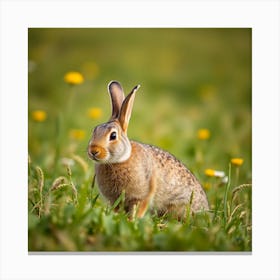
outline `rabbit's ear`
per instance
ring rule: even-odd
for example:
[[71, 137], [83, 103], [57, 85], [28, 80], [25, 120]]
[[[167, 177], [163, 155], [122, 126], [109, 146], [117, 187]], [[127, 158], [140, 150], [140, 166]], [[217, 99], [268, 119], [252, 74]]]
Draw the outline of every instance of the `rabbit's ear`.
[[123, 102], [118, 119], [123, 130], [126, 133], [129, 122], [131, 115], [132, 109], [136, 91], [139, 89], [140, 85], [136, 85], [132, 90], [127, 96]]
[[110, 95], [111, 99], [112, 110], [112, 114], [110, 120], [116, 119], [118, 116], [119, 115], [122, 104], [125, 98], [124, 92], [122, 87], [120, 83], [116, 81], [111, 81], [108, 85], [108, 91]]

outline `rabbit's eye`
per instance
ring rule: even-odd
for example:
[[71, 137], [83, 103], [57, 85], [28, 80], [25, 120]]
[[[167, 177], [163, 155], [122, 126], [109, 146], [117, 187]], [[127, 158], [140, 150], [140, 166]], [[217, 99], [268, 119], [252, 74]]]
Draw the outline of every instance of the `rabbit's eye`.
[[115, 140], [116, 140], [117, 136], [117, 134], [114, 130], [110, 135], [110, 141]]

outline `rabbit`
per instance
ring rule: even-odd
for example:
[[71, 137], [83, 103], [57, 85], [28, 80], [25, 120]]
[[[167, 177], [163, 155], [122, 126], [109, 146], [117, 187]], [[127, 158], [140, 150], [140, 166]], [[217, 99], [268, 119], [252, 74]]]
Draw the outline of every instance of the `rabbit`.
[[129, 94], [125, 97], [123, 89], [120, 83], [116, 81], [111, 81], [108, 85], [108, 91], [110, 95], [112, 108], [112, 114], [108, 122], [95, 127], [87, 149], [89, 158], [95, 161], [95, 173], [98, 186], [102, 195], [113, 205], [120, 195], [125, 191], [124, 205], [124, 209], [130, 214], [134, 212], [139, 218], [143, 217], [146, 212], [149, 208], [159, 215], [164, 215], [170, 212], [179, 219], [183, 219], [188, 205], [191, 213], [209, 210], [208, 200], [202, 187], [194, 175], [181, 162], [168, 152], [154, 146], [130, 140], [127, 135], [127, 131], [132, 111], [136, 91], [139, 89], [140, 85], [135, 86]]

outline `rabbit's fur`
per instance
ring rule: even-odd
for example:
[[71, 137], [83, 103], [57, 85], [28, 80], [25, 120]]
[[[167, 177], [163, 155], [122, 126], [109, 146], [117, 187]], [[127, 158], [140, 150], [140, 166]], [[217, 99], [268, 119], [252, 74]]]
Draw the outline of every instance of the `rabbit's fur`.
[[95, 168], [97, 183], [102, 194], [112, 205], [124, 190], [125, 192], [125, 209], [130, 213], [137, 207], [137, 216], [142, 217], [149, 207], [160, 215], [170, 212], [179, 218], [183, 218], [188, 204], [192, 212], [196, 212], [209, 209], [207, 198], [205, 192], [196, 178], [181, 162], [168, 152], [164, 151], [157, 147], [129, 140], [127, 136], [127, 129], [132, 110], [135, 94], [139, 86], [136, 86], [126, 98], [120, 84], [115, 81], [111, 81], [108, 87], [112, 105], [112, 115], [109, 121], [96, 127], [88, 146], [88, 154], [90, 158], [96, 161]]

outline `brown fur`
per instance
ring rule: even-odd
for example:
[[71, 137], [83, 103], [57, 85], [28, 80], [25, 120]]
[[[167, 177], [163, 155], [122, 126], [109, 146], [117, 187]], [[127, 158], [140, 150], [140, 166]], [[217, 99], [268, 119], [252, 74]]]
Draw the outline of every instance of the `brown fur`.
[[191, 194], [193, 191], [193, 198], [191, 207], [191, 211], [196, 212], [202, 210], [208, 210], [209, 208], [205, 193], [197, 180], [185, 166], [172, 155], [156, 147], [131, 141], [132, 150], [130, 158], [126, 161], [121, 163], [108, 164], [96, 163], [96, 177], [99, 188], [102, 194], [113, 204], [117, 198], [121, 195], [122, 191], [125, 190], [125, 207], [128, 211], [132, 211], [134, 205], [139, 204], [138, 216], [143, 216], [147, 209], [149, 204], [160, 213], [164, 213], [174, 211], [180, 216], [184, 215], [186, 206], [190, 201]]

